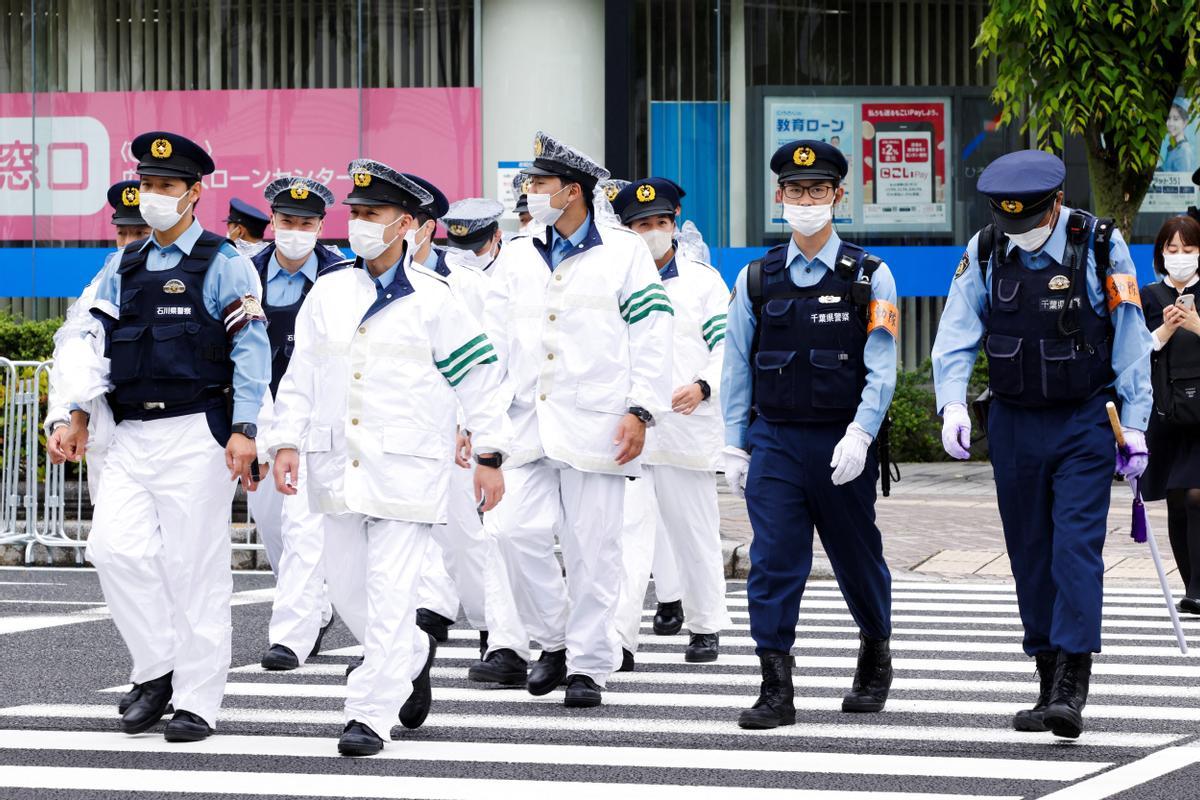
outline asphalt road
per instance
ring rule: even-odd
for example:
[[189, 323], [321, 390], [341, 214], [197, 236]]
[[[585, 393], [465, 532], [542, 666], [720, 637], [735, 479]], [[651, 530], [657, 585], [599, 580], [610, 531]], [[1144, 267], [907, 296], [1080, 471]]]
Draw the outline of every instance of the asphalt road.
[[[734, 724], [739, 710], [754, 701], [759, 678], [746, 626], [744, 585], [728, 585], [734, 628], [722, 634], [722, 656], [715, 664], [689, 665], [681, 660], [686, 637], [654, 637], [646, 620], [636, 673], [613, 676], [602, 709], [566, 710], [559, 692], [537, 699], [520, 690], [482, 689], [464, 679], [467, 665], [478, 655], [476, 634], [459, 626], [437, 653], [434, 710], [422, 729], [402, 732], [377, 758], [352, 760], [337, 757], [345, 663], [357, 650], [340, 623], [326, 639], [326, 652], [298, 672], [265, 674], [257, 665], [265, 640], [272, 582], [269, 574], [235, 573], [233, 668], [217, 735], [199, 744], [168, 744], [156, 732], [128, 738], [116, 731], [115, 703], [127, 680], [127, 656], [90, 569], [0, 570], [0, 798], [204, 798], [211, 797], [506, 798], [551, 793], [574, 800], [794, 798], [1048, 797], [1060, 799], [1200, 798], [1200, 662], [1179, 654], [1154, 587], [1114, 586], [1107, 597], [1105, 653], [1097, 659], [1084, 736], [1075, 743], [1010, 730], [1010, 716], [1037, 693], [1032, 663], [1019, 653], [1020, 632], [1011, 586], [996, 584], [896, 583], [894, 594], [896, 680], [887, 711], [878, 715], [841, 715], [840, 698], [852, 675], [857, 638], [835, 585], [825, 580], [811, 584], [800, 623], [796, 669], [798, 725], [775, 732], [743, 732]], [[1185, 621], [1192, 642], [1200, 648], [1200, 618]]]

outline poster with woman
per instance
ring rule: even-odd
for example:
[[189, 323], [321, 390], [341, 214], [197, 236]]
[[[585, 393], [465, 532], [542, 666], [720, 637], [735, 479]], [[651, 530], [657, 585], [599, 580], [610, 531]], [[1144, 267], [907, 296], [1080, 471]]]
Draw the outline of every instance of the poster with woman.
[[1141, 208], [1141, 212], [1170, 213], [1182, 213], [1196, 203], [1196, 187], [1192, 180], [1192, 175], [1200, 165], [1197, 160], [1198, 132], [1200, 125], [1200, 116], [1192, 115], [1187, 99], [1177, 95], [1168, 110], [1166, 125], [1167, 131], [1160, 148], [1159, 164]]

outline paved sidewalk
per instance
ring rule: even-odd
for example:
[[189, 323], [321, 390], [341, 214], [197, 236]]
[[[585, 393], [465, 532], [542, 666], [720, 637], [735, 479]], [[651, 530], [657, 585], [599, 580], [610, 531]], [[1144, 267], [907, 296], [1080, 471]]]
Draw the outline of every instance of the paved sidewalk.
[[[996, 501], [991, 466], [986, 462], [901, 464], [902, 481], [893, 484], [890, 498], [880, 497], [877, 505], [878, 523], [883, 534], [885, 554], [893, 573], [909, 579], [981, 579], [1002, 580], [1011, 578]], [[1137, 544], [1129, 537], [1131, 500], [1128, 484], [1113, 482], [1105, 553], [1106, 579], [1157, 579], [1147, 544]], [[728, 575], [743, 578], [748, 570], [748, 552], [752, 534], [743, 503], [729, 494], [720, 478], [723, 537]], [[1173, 584], [1179, 584], [1167, 537], [1165, 503], [1148, 503], [1150, 522]], [[818, 542], [813, 574], [825, 576], [833, 574]]]

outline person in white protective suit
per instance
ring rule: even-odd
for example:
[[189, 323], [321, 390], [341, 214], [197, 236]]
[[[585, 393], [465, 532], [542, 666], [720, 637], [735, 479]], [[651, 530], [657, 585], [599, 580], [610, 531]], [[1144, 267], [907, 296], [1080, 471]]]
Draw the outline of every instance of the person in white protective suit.
[[[597, 182], [609, 178], [608, 171], [584, 154], [538, 131], [527, 199], [530, 212], [544, 229], [532, 237], [511, 239], [495, 262], [484, 307], [485, 326], [501, 352], [513, 394], [510, 412], [515, 432], [513, 455], [506, 473], [510, 501], [485, 517], [485, 527], [499, 542], [523, 625], [543, 651], [526, 684], [533, 695], [544, 695], [566, 681], [565, 706], [599, 706], [617, 646], [613, 624], [621, 573], [621, 529], [626, 476], [637, 476], [647, 426], [670, 409], [670, 364], [672, 307], [641, 237], [595, 218], [593, 195]], [[567, 571], [565, 581], [553, 547], [558, 534]], [[528, 647], [516, 655], [528, 659]]]
[[[173, 704], [174, 714], [163, 730], [167, 741], [197, 741], [211, 735], [222, 699], [231, 655], [230, 507], [238, 478], [253, 492], [257, 414], [270, 378], [269, 345], [259, 297], [259, 282], [251, 264], [223, 237], [204, 231], [193, 214], [202, 192], [201, 178], [216, 169], [210, 156], [194, 142], [171, 132], [150, 132], [134, 138], [130, 151], [138, 161], [140, 214], [155, 231], [152, 237], [124, 248], [119, 259], [111, 259], [98, 280], [92, 311], [104, 325], [105, 347], [87, 368], [99, 371], [116, 424], [107, 454], [86, 555], [96, 568], [107, 604], [133, 659], [132, 679], [140, 691], [121, 716], [121, 730], [132, 735], [152, 728]], [[73, 422], [60, 443], [66, 457], [76, 461], [86, 454], [89, 391], [67, 397]]]
[[430, 672], [437, 641], [415, 625], [415, 604], [421, 567], [433, 526], [445, 523], [455, 446], [455, 413], [459, 403], [475, 438], [475, 496], [486, 511], [500, 502], [505, 486], [500, 466], [512, 434], [500, 392], [503, 376], [494, 348], [476, 320], [437, 275], [411, 264], [412, 250], [404, 233], [418, 227], [418, 214], [433, 198], [422, 186], [380, 162], [362, 159], [350, 163], [350, 244], [357, 256], [354, 266], [323, 276], [312, 288], [297, 317], [293, 357], [280, 386], [268, 442], [277, 489], [294, 495], [296, 478], [307, 469], [309, 503], [326, 516], [325, 575], [336, 611], [363, 646], [364, 660], [348, 677], [343, 730], [338, 746], [344, 755], [378, 754], [396, 721], [411, 729], [422, 725], [431, 706]]
[[[333, 622], [332, 606], [327, 596], [321, 560], [324, 544], [323, 516], [309, 510], [304, 475], [299, 476], [296, 496], [286, 497], [277, 491], [272, 480], [265, 481], [247, 500], [276, 581], [276, 589], [268, 632], [268, 647], [261, 659], [262, 668], [272, 671], [294, 670], [319, 652], [323, 638]], [[335, 199], [327, 186], [313, 179], [286, 177], [269, 183], [263, 193], [271, 208], [270, 224], [275, 235], [251, 258], [263, 286], [263, 307], [267, 318], [272, 360], [270, 392], [265, 395], [259, 417], [259, 428], [268, 429], [273, 416], [273, 401], [294, 349], [294, 323], [305, 298], [319, 276], [350, 264], [338, 249], [317, 245], [328, 205]], [[260, 442], [259, 460], [264, 470], [269, 469], [269, 459]]]
[[[716, 474], [724, 437], [718, 396], [724, 347], [724, 330], [729, 292], [717, 269], [683, 254], [677, 244], [676, 218], [683, 190], [666, 178], [645, 178], [629, 184], [618, 193], [613, 205], [622, 222], [645, 239], [674, 310], [672, 365], [672, 407], [648, 433], [642, 457], [644, 486], [636, 488], [647, 507], [631, 514], [623, 542], [626, 566], [617, 623], [622, 650], [618, 657], [623, 671], [632, 670], [641, 624], [642, 608], [651, 566], [673, 560], [690, 635], [683, 659], [697, 664], [718, 659], [719, 631], [731, 624], [725, 605], [724, 563], [721, 550]], [[670, 553], [659, 559], [655, 539], [669, 541]]]

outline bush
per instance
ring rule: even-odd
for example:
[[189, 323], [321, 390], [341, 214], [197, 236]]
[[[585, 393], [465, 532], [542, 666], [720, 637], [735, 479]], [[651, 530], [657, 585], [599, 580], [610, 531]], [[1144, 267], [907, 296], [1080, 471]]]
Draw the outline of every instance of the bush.
[[51, 357], [54, 347], [53, 336], [63, 321], [59, 318], [37, 321], [24, 320], [7, 314], [0, 314], [0, 356], [16, 361], [21, 360], [40, 361], [47, 360]]
[[[898, 462], [933, 462], [950, 460], [941, 446], [941, 419], [938, 415], [933, 387], [931, 361], [927, 360], [915, 371], [900, 371], [890, 413], [892, 419], [891, 438], [891, 458]], [[987, 385], [987, 358], [981, 353], [976, 362], [967, 392], [968, 405]], [[987, 459], [986, 439], [977, 442], [971, 449], [973, 459]], [[982, 433], [977, 422], [972, 418], [975, 436], [979, 437]]]

